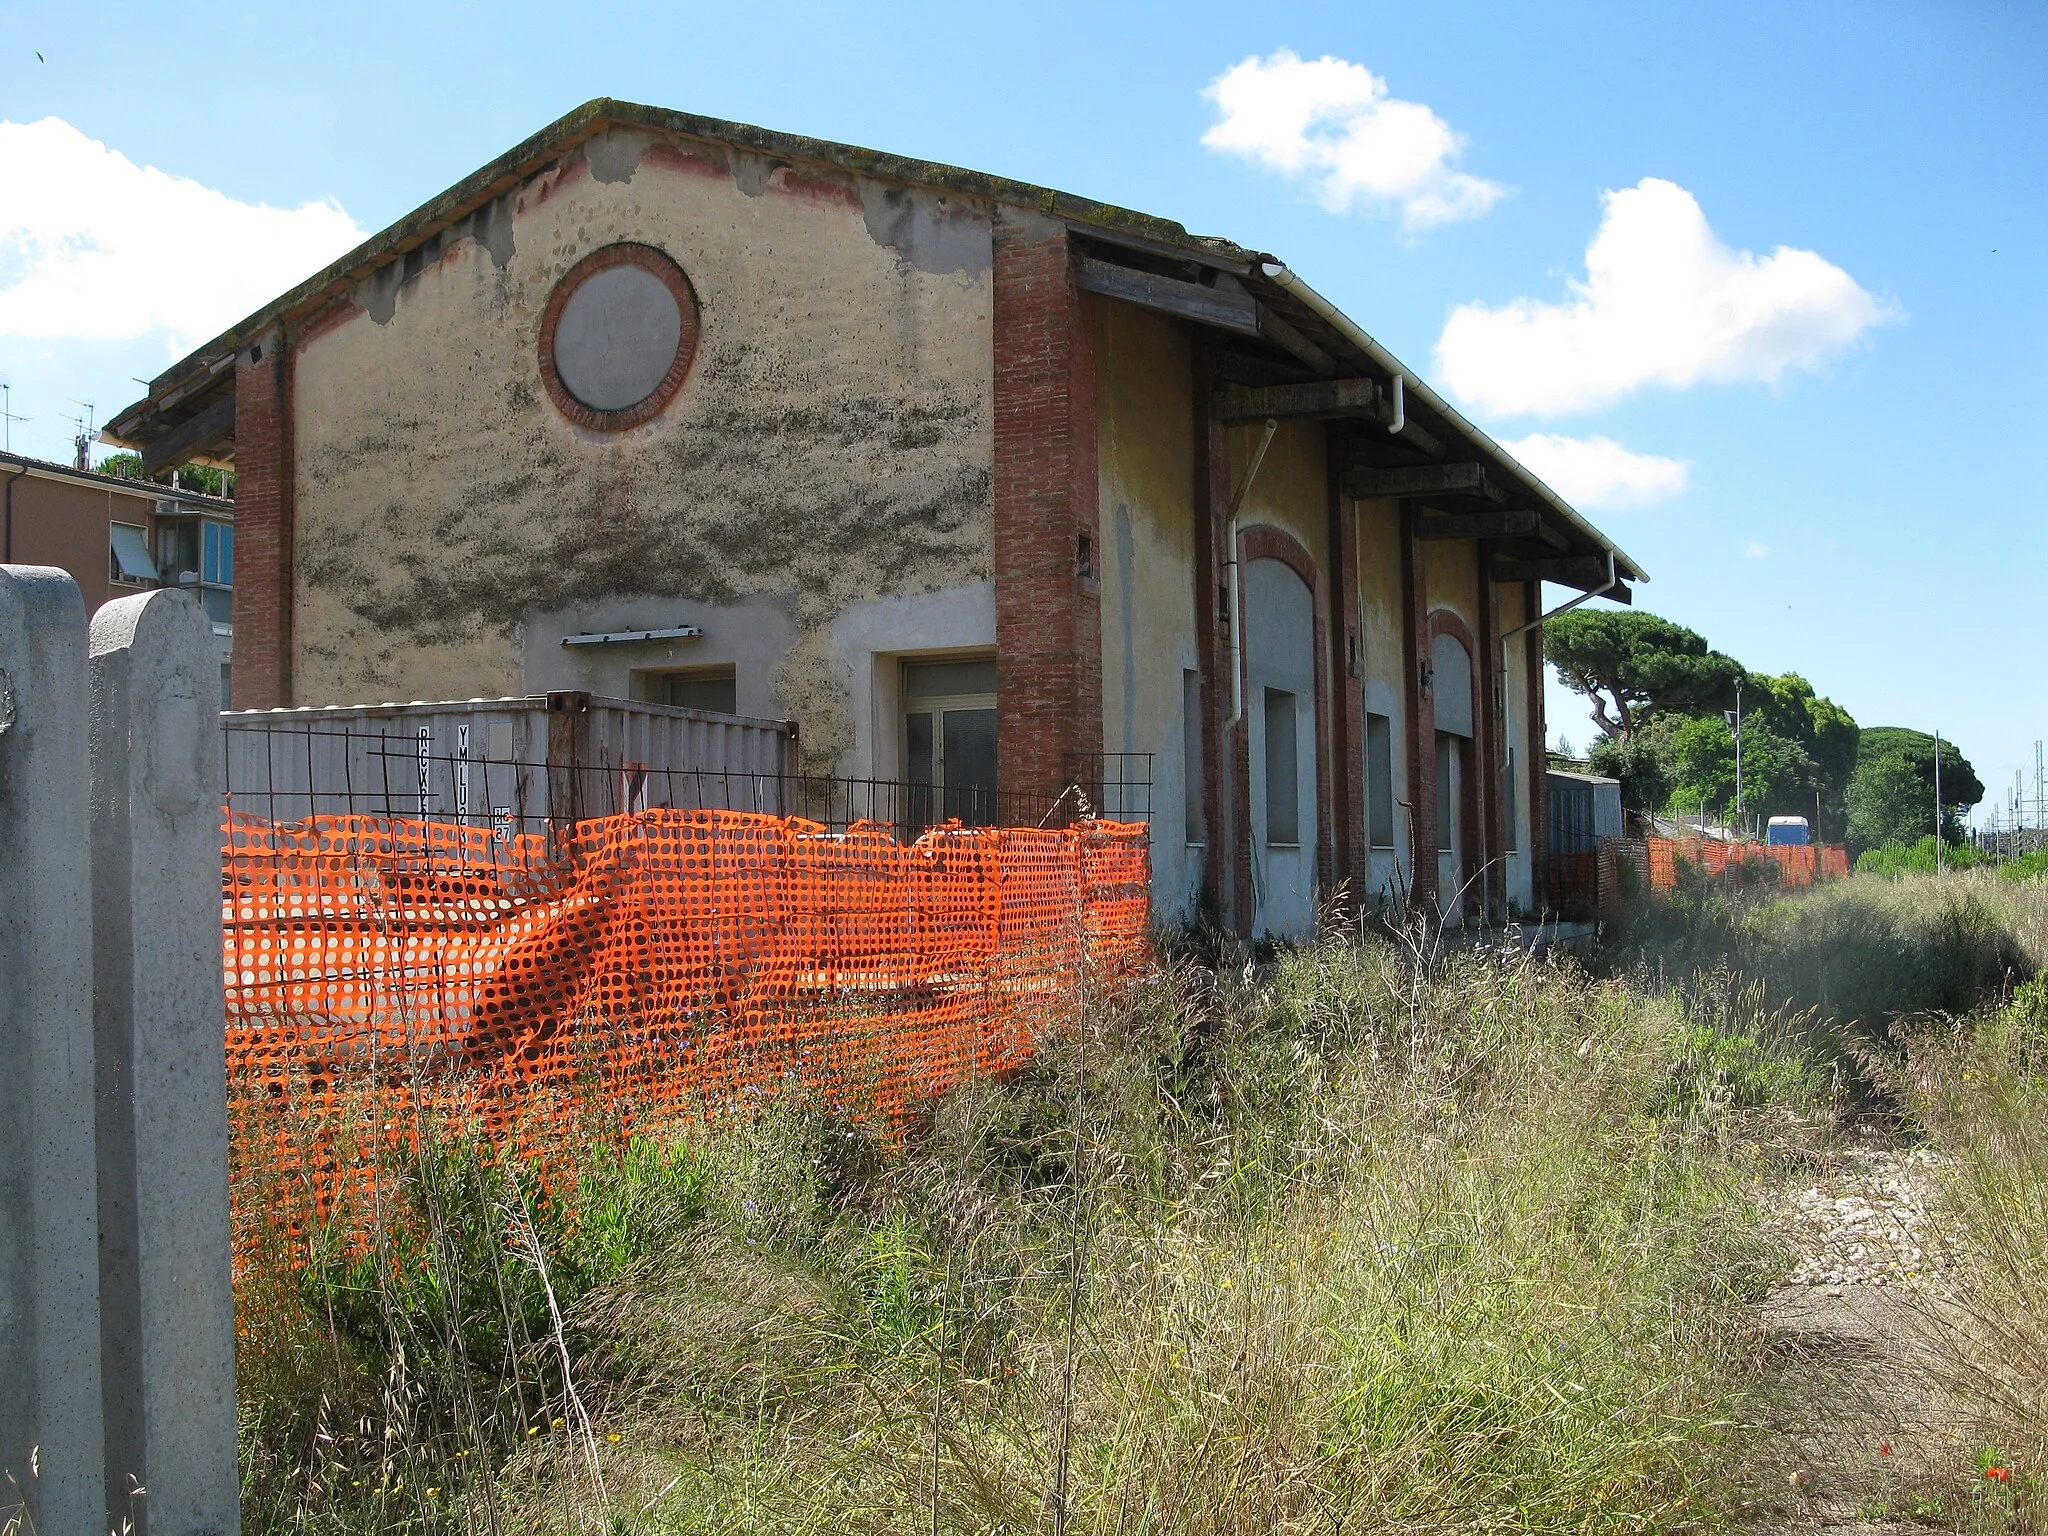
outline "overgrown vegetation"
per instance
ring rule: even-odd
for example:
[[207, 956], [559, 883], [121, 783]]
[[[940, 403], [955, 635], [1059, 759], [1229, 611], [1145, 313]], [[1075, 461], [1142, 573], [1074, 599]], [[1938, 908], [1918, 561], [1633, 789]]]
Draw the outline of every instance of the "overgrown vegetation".
[[1945, 1151], [1944, 1218], [1961, 1256], [1954, 1305], [1943, 1312], [1938, 1361], [1952, 1387], [1979, 1414], [1978, 1434], [2020, 1478], [2022, 1488], [2048, 1489], [2048, 987], [2037, 981], [2021, 988], [2009, 1006], [1972, 1024], [1922, 1036], [1912, 1042], [1900, 1077], [1921, 1122]]
[[2002, 1001], [2048, 962], [2048, 905], [2034, 892], [1982, 870], [1954, 874], [1945, 879], [1852, 879], [1788, 895], [1732, 896], [1710, 881], [1684, 880], [1674, 896], [1638, 908], [1608, 960], [1616, 970], [1641, 969], [1672, 977], [1722, 970], [1755, 982], [1774, 1006], [1814, 1012], [1813, 1044], [1853, 1071], [1859, 1054], [1884, 1044], [1901, 1022], [1959, 1016]]
[[[746, 1123], [680, 1125], [665, 1144], [585, 1157], [580, 1188], [557, 1203], [463, 1147], [396, 1162], [393, 1233], [371, 1254], [318, 1245], [303, 1271], [282, 1247], [245, 1266], [241, 1318], [251, 1530], [618, 1530], [650, 1532], [1628, 1530], [1710, 1521], [1729, 1507], [1728, 1452], [1755, 1419], [1755, 1352], [1744, 1314], [1777, 1263], [1747, 1203], [1773, 1152], [1802, 1142], [1825, 1091], [1753, 991], [1713, 982], [1658, 999], [1517, 953], [1422, 961], [1382, 941], [1331, 941], [1237, 973], [1171, 967], [1128, 998], [1088, 1007], [1024, 1075], [953, 1094], [896, 1149], [791, 1097]], [[275, 1199], [252, 1169], [237, 1198]]]
[[[1262, 965], [1170, 963], [1136, 988], [1048, 1022], [1050, 1043], [1027, 1072], [954, 1093], [902, 1132], [848, 1122], [790, 1093], [749, 1118], [693, 1118], [622, 1148], [604, 1139], [602, 1106], [552, 1182], [458, 1138], [341, 1149], [379, 1159], [384, 1216], [369, 1247], [336, 1232], [246, 1245], [238, 1282], [248, 1530], [259, 1532], [1175, 1532], [1720, 1529], [1743, 1517], [1741, 1473], [1774, 1411], [1755, 1304], [1786, 1263], [1755, 1202], [1827, 1145], [1861, 1078], [1879, 1086], [1887, 1122], [1934, 1141], [1962, 1266], [1934, 1355], [2007, 1485], [1958, 1460], [1958, 1501], [1985, 1530], [2024, 1530], [2048, 1466], [2048, 1000], [2048, 887], [1977, 872], [1728, 900], [1702, 887], [1654, 909], [1610, 956], [1608, 978], [1515, 950], [1422, 954], [1383, 939], [1335, 936]], [[238, 1211], [292, 1205], [277, 1168], [240, 1160]]]

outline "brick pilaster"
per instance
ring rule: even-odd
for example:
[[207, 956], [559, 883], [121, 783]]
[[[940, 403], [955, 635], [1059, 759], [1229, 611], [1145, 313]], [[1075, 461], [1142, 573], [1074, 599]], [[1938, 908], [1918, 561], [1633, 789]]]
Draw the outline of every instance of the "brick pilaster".
[[1341, 493], [1346, 460], [1342, 432], [1332, 426], [1327, 432], [1328, 548], [1332, 690], [1328, 756], [1334, 856], [1333, 882], [1352, 881], [1351, 899], [1358, 900], [1368, 875], [1365, 811], [1365, 775], [1362, 682], [1357, 662], [1363, 655], [1358, 584], [1355, 505]]
[[1103, 741], [1100, 615], [1096, 381], [1093, 336], [1086, 301], [1075, 286], [1071, 239], [1064, 226], [1005, 209], [994, 226], [994, 544], [997, 621], [998, 774], [1003, 791], [1051, 798], [1064, 784], [1069, 754], [1098, 755]]
[[[1547, 734], [1545, 703], [1543, 633], [1540, 625], [1524, 632], [1527, 733], [1526, 766], [1528, 821], [1525, 842], [1530, 862], [1532, 905], [1540, 913], [1548, 907]], [[1524, 583], [1524, 622], [1535, 619], [1540, 612], [1541, 590], [1539, 582]]]
[[1500, 630], [1498, 588], [1491, 578], [1491, 551], [1481, 542], [1474, 553], [1478, 565], [1479, 629], [1476, 639], [1474, 720], [1479, 794], [1486, 873], [1482, 883], [1487, 915], [1496, 920], [1505, 914], [1507, 825], [1504, 729], [1504, 696], [1501, 679]]
[[1410, 850], [1410, 910], [1436, 921], [1439, 910], [1437, 851], [1438, 836], [1434, 696], [1424, 679], [1431, 660], [1424, 550], [1416, 537], [1417, 504], [1403, 501], [1400, 508], [1400, 545], [1405, 673], [1405, 710], [1408, 726], [1408, 827]]
[[236, 531], [232, 698], [235, 708], [272, 708], [291, 704], [292, 546], [292, 431], [290, 346], [281, 332], [273, 332], [244, 348], [237, 359], [235, 387], [235, 515]]

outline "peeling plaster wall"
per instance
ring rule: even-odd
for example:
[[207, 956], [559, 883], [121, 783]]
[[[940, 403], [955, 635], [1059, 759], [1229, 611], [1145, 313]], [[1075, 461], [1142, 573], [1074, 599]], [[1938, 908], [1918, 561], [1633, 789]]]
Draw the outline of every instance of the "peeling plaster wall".
[[[1410, 878], [1407, 860], [1408, 822], [1401, 805], [1409, 800], [1406, 744], [1409, 728], [1405, 710], [1403, 616], [1401, 581], [1399, 502], [1392, 501], [1365, 501], [1356, 504], [1357, 565], [1363, 654], [1360, 686], [1365, 711], [1390, 717], [1393, 746], [1390, 766], [1394, 803], [1394, 847], [1368, 849], [1369, 889], [1375, 895], [1408, 887]], [[1367, 758], [1368, 776], [1375, 765]], [[1368, 778], [1368, 806], [1372, 789]]]
[[1190, 915], [1202, 878], [1199, 853], [1185, 842], [1185, 673], [1201, 668], [1195, 631], [1194, 442], [1191, 347], [1185, 327], [1133, 306], [1107, 302], [1095, 307], [1099, 411], [1098, 468], [1100, 491], [1103, 732], [1104, 751], [1153, 753], [1151, 807], [1154, 907], [1161, 920], [1178, 921]]
[[[858, 738], [849, 660], [833, 651], [831, 624], [850, 603], [975, 587], [992, 579], [990, 386], [992, 373], [989, 212], [982, 206], [718, 147], [614, 129], [363, 284], [355, 300], [308, 326], [296, 353], [295, 703], [505, 694], [557, 678], [560, 627], [624, 628], [705, 615], [708, 634], [686, 662], [781, 649], [769, 680], [740, 679], [741, 701], [798, 721], [805, 766], [836, 769]], [[538, 374], [538, 326], [555, 281], [590, 250], [623, 239], [658, 245], [686, 269], [701, 305], [702, 335], [692, 375], [663, 415], [627, 433], [601, 434], [571, 426], [550, 405]]]
[[1470, 539], [1426, 540], [1420, 546], [1425, 562], [1426, 588], [1430, 610], [1445, 609], [1461, 618], [1475, 636], [1481, 633], [1479, 597], [1478, 542]]
[[[1266, 523], [1285, 530], [1307, 549], [1318, 570], [1328, 573], [1325, 427], [1317, 421], [1282, 422], [1240, 511], [1240, 529]], [[1264, 428], [1250, 425], [1228, 429], [1232, 486], [1239, 484]]]

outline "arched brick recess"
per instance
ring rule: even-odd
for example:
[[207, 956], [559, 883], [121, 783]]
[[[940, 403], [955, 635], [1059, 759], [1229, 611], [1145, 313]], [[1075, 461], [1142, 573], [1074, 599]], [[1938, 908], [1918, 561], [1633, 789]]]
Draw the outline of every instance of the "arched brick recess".
[[[1289, 532], [1267, 523], [1239, 529], [1237, 559], [1243, 563], [1270, 558], [1290, 568], [1312, 593], [1317, 789], [1317, 878], [1325, 895], [1334, 883], [1333, 740], [1328, 654], [1328, 589], [1321, 570], [1307, 548]], [[1235, 809], [1232, 870], [1235, 893], [1236, 928], [1249, 936], [1253, 921], [1249, 738], [1248, 722], [1240, 718], [1228, 747], [1233, 765], [1232, 798]], [[1240, 639], [1236, 654], [1240, 695], [1245, 683], [1246, 654]]]
[[[1462, 907], [1468, 916], [1483, 915], [1489, 893], [1497, 883], [1499, 847], [1494, 809], [1499, 792], [1493, 754], [1492, 668], [1486, 665], [1482, 650], [1467, 621], [1450, 609], [1434, 608], [1428, 614], [1424, 633], [1431, 646], [1438, 636], [1448, 636], [1464, 647], [1471, 664], [1473, 730], [1471, 760], [1461, 788], [1460, 822], [1471, 831], [1467, 863], [1486, 872], [1480, 881], [1467, 883]], [[1435, 773], [1434, 707], [1430, 710], [1432, 737], [1419, 756], [1433, 782]], [[1437, 851], [1432, 847], [1424, 850], [1433, 861]], [[1431, 843], [1436, 842], [1436, 827], [1432, 827]]]

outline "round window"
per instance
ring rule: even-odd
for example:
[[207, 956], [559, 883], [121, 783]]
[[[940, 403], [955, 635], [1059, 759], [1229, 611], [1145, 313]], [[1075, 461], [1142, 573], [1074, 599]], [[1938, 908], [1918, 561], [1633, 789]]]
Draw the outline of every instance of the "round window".
[[577, 263], [556, 286], [544, 314], [540, 342], [540, 368], [551, 398], [566, 417], [584, 427], [615, 432], [638, 425], [658, 414], [679, 390], [693, 361], [699, 335], [696, 298], [682, 269], [658, 248], [622, 242], [593, 252]]

